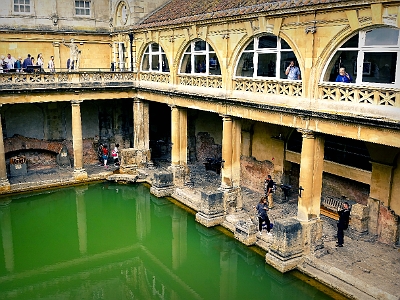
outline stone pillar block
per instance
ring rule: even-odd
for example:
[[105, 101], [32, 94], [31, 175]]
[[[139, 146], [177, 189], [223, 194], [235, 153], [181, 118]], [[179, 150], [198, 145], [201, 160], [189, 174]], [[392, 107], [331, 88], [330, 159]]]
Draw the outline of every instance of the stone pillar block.
[[160, 173], [155, 173], [153, 179], [152, 187], [150, 189], [150, 193], [158, 197], [162, 197], [171, 196], [174, 190], [173, 178], [173, 174], [169, 172], [162, 172]]
[[221, 224], [224, 220], [224, 209], [223, 192], [216, 192], [206, 193], [202, 191], [201, 194], [201, 203], [199, 211], [196, 215], [196, 221], [207, 227], [210, 227]]
[[266, 262], [278, 270], [283, 273], [294, 269], [298, 264], [302, 262], [303, 250], [303, 244], [302, 225], [296, 218], [289, 218], [287, 219], [279, 220], [275, 221], [273, 232], [274, 232], [274, 238], [272, 244], [271, 242], [270, 251], [266, 255]]
[[235, 224], [235, 228], [234, 237], [238, 240], [244, 244], [248, 246], [255, 244], [257, 240], [257, 236], [256, 235], [258, 231], [256, 225], [250, 220], [246, 221], [243, 220], [239, 221]]
[[361, 234], [365, 234], [368, 233], [369, 211], [369, 207], [361, 204], [356, 204], [352, 205], [351, 212], [351, 217], [350, 228], [355, 231], [355, 233]]
[[234, 188], [226, 188], [220, 187], [219, 189], [222, 193], [223, 191], [224, 205], [224, 210], [225, 214], [229, 214], [237, 212], [237, 211], [242, 209], [243, 206], [241, 191], [240, 187]]
[[148, 148], [148, 150], [143, 150], [131, 148], [127, 148], [129, 149], [122, 149], [120, 152], [120, 161], [121, 159], [120, 168], [120, 173], [129, 174], [136, 174], [136, 170], [139, 168], [146, 168], [149, 164], [151, 162], [150, 157], [151, 159], [151, 152]]
[[378, 232], [377, 227], [378, 229], [378, 219], [380, 207], [380, 201], [375, 199], [371, 197], [369, 197], [368, 200], [369, 213], [368, 228], [368, 232], [371, 234], [376, 235]]
[[87, 171], [86, 173], [85, 169], [76, 169], [78, 168], [74, 169], [73, 174], [75, 180], [80, 181], [86, 180], [88, 178]]
[[316, 254], [317, 251], [322, 249], [324, 248], [323, 239], [322, 241], [323, 231], [323, 221], [319, 219], [315, 219], [307, 222], [301, 222], [302, 227], [303, 243], [303, 254], [310, 254], [308, 253]]
[[174, 165], [169, 167], [168, 166], [168, 170], [172, 172], [173, 176], [173, 181], [175, 186], [183, 186], [185, 183], [190, 181], [190, 172], [188, 167], [181, 165]]

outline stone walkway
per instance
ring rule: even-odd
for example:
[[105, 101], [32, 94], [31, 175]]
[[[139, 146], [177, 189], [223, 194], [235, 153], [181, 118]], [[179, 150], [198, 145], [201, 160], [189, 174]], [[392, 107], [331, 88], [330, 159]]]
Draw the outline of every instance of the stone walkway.
[[[357, 299], [400, 299], [400, 249], [377, 242], [374, 236], [366, 235], [361, 238], [350, 235], [352, 230], [345, 232], [345, 243], [343, 248], [336, 248], [336, 222], [326, 217], [320, 216], [324, 223], [323, 230], [324, 248], [318, 256], [306, 257], [298, 269], [302, 272], [345, 294], [348, 298]], [[11, 188], [13, 192], [33, 189], [46, 186], [51, 187], [74, 183], [73, 168], [58, 168], [54, 169], [33, 171], [28, 172], [27, 176], [10, 178]], [[188, 188], [194, 192], [216, 190], [220, 184], [220, 176], [212, 171], [206, 171], [202, 164], [190, 165], [193, 187]], [[292, 195], [286, 203], [276, 205], [269, 213], [271, 221], [282, 218], [294, 217], [297, 213], [297, 195]], [[106, 167], [97, 165], [85, 166], [88, 176], [88, 181], [103, 180], [112, 174], [119, 171], [115, 166]], [[241, 215], [251, 217], [255, 216], [252, 206], [256, 204], [262, 195], [249, 189], [242, 189], [244, 211]], [[168, 162], [155, 163], [156, 169], [148, 174], [168, 168]], [[267, 243], [272, 237], [263, 235], [260, 239]]]

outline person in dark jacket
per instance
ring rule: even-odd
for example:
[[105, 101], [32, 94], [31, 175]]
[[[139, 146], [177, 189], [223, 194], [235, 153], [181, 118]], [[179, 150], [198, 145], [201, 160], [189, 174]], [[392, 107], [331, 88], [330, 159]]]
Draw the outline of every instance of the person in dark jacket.
[[270, 221], [268, 217], [267, 212], [268, 208], [267, 201], [266, 197], [262, 197], [260, 201], [255, 208], [256, 209], [259, 223], [259, 231], [261, 236], [262, 234], [262, 230], [263, 222], [265, 222], [267, 226], [267, 233], [268, 235], [272, 235], [270, 232]]
[[337, 235], [338, 241], [336, 245], [338, 247], [343, 247], [344, 239], [344, 232], [348, 227], [350, 215], [349, 203], [345, 202], [343, 204], [343, 209], [338, 208], [339, 220], [337, 226], [338, 230], [337, 231]]

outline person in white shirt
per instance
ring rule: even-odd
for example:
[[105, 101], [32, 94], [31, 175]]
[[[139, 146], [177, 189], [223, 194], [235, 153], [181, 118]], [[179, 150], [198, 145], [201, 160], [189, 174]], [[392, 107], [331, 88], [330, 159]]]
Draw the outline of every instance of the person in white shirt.
[[55, 72], [54, 56], [51, 56], [51, 57], [48, 63], [48, 68], [49, 72]]
[[6, 62], [7, 68], [8, 70], [13, 69], [14, 69], [14, 65], [16, 61], [16, 59], [15, 58], [10, 55], [12, 54], [7, 54], [7, 58], [4, 59], [5, 64]]
[[40, 70], [40, 71], [44, 71], [44, 59], [42, 53], [39, 53], [37, 59], [37, 65], [41, 67]]
[[296, 66], [294, 61], [291, 61], [285, 72], [285, 75], [286, 73], [288, 79], [293, 80], [300, 80], [300, 69]]

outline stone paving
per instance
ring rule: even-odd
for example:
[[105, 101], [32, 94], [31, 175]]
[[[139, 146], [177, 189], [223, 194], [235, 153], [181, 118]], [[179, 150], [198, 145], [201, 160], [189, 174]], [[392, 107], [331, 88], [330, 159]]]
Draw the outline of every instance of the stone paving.
[[[357, 299], [400, 299], [400, 248], [379, 243], [374, 236], [368, 235], [360, 237], [352, 235], [350, 230], [345, 232], [345, 243], [343, 248], [336, 248], [336, 221], [321, 215], [324, 222], [323, 231], [324, 248], [318, 255], [306, 257], [298, 269], [302, 272], [345, 294], [348, 298]], [[22, 176], [9, 178], [13, 192], [38, 188], [70, 184], [74, 184], [73, 168], [57, 168], [45, 170], [29, 171], [27, 176]], [[189, 189], [197, 192], [215, 190], [220, 186], [220, 176], [212, 171], [206, 171], [203, 164], [198, 163], [190, 165], [192, 185]], [[275, 205], [274, 209], [269, 211], [269, 216], [272, 222], [277, 219], [297, 216], [297, 195], [291, 195], [286, 203]], [[104, 180], [110, 175], [118, 172], [118, 168], [113, 166], [107, 168], [98, 165], [84, 166], [88, 176], [88, 181], [99, 180]], [[243, 212], [241, 216], [255, 217], [252, 206], [258, 202], [262, 195], [250, 189], [242, 188], [243, 202]], [[148, 174], [168, 168], [169, 163], [165, 161], [155, 162], [156, 169]], [[258, 238], [267, 242], [274, 237], [264, 235]]]

